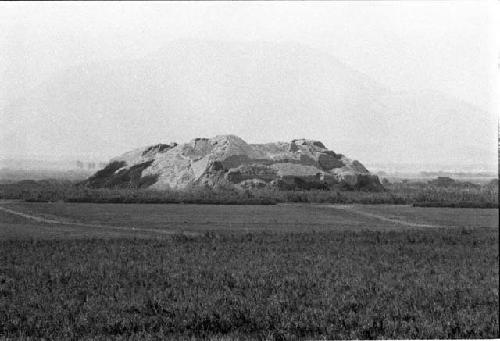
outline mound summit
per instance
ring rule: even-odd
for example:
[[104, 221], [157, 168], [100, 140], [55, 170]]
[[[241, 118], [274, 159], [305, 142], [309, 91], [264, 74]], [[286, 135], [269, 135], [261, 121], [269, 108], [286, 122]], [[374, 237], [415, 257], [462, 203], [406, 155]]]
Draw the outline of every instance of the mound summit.
[[95, 188], [129, 188], [176, 189], [181, 190], [193, 186], [205, 186], [213, 188], [220, 186], [233, 186], [237, 188], [320, 189], [331, 189], [337, 186], [350, 189], [378, 189], [380, 185], [378, 177], [371, 174], [361, 163], [329, 150], [319, 141], [303, 139], [297, 139], [290, 142], [278, 142], [262, 144], [249, 144], [235, 135], [220, 135], [213, 138], [196, 138], [185, 144], [160, 144], [134, 150], [112, 159], [106, 167], [95, 174], [86, 181], [86, 185]]

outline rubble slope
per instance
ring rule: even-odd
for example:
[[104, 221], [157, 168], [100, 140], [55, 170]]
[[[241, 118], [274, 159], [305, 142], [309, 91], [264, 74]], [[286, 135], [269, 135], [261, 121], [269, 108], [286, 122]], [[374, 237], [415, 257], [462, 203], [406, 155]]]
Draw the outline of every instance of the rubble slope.
[[366, 188], [375, 189], [380, 186], [377, 176], [373, 175], [359, 162], [328, 149], [319, 141], [303, 139], [298, 139], [287, 142], [279, 142], [263, 144], [249, 144], [236, 135], [220, 135], [213, 138], [196, 138], [185, 144], [160, 144], [134, 150], [112, 159], [106, 167], [87, 180], [89, 187], [149, 187], [155, 189], [184, 189], [190, 186], [201, 186], [216, 187], [222, 185], [243, 188], [266, 187], [284, 189], [329, 189], [339, 185], [354, 189]]

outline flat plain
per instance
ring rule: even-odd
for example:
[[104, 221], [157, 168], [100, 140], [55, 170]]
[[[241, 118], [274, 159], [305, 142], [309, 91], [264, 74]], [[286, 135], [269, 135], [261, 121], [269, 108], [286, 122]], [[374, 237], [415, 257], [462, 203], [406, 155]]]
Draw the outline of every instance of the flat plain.
[[498, 209], [423, 208], [391, 205], [324, 205], [300, 204], [261, 206], [227, 205], [101, 204], [1, 202], [0, 210], [0, 337], [71, 338], [135, 338], [289, 339], [494, 338], [499, 336], [499, 290]]
[[[174, 233], [203, 233], [209, 231], [224, 233], [271, 232], [276, 233], [334, 231], [362, 231], [366, 230], [377, 231], [440, 228], [498, 228], [498, 209], [488, 209], [421, 208], [404, 205], [345, 205], [311, 204], [252, 205], [136, 204], [106, 204], [84, 203], [30, 203], [18, 201], [0, 201], [0, 216], [3, 222], [0, 238], [51, 238], [55, 237], [68, 238], [79, 236], [90, 238], [108, 233], [114, 236], [147, 235], [159, 236]], [[25, 214], [36, 219], [23, 217]]]

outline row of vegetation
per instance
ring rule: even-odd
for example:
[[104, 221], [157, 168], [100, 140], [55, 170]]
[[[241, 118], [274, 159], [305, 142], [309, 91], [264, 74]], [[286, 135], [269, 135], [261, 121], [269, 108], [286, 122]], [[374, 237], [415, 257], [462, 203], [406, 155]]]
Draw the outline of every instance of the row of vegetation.
[[162, 239], [101, 239], [0, 241], [0, 338], [71, 339], [241, 339], [282, 340], [305, 339], [468, 339], [495, 338], [499, 336], [498, 301], [498, 231], [489, 229], [467, 230], [437, 229], [432, 231], [354, 232], [338, 232], [291, 234], [215, 234], [211, 232], [199, 237], [173, 236]]
[[469, 207], [492, 208], [498, 207], [498, 180], [494, 180], [484, 186], [458, 182], [450, 186], [441, 186], [434, 183], [399, 183], [395, 184], [385, 183], [384, 190], [378, 191], [315, 190], [305, 191], [292, 191], [263, 189], [255, 190], [238, 190], [226, 187], [212, 188], [192, 187], [183, 191], [166, 190], [160, 191], [145, 189], [97, 189], [67, 181], [24, 181], [13, 184], [6, 184], [0, 185], [0, 199], [18, 199], [35, 202], [54, 202], [58, 201], [75, 202], [118, 203], [183, 203], [206, 204], [272, 204], [288, 202], [315, 203], [332, 203], [349, 204], [353, 203], [370, 204], [410, 204], [423, 207]]

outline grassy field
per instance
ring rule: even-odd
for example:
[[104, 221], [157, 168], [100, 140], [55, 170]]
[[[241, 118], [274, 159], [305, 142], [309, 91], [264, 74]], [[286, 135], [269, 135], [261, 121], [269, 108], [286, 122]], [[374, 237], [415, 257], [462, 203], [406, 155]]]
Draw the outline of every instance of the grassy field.
[[378, 205], [296, 205], [250, 206], [42, 203], [3, 202], [0, 213], [0, 337], [135, 339], [140, 338], [288, 339], [321, 338], [335, 339], [488, 338], [499, 337], [499, 290], [498, 209], [421, 208], [408, 206]]
[[0, 210], [0, 219], [4, 221], [1, 235], [5, 238], [40, 238], [61, 236], [62, 238], [104, 236], [108, 233], [114, 237], [125, 233], [129, 236], [152, 236], [161, 235], [163, 231], [171, 233], [181, 233], [185, 232], [202, 233], [209, 231], [224, 233], [228, 232], [277, 232], [281, 233], [304, 232], [337, 231], [347, 230], [352, 231], [374, 230], [381, 231], [393, 230], [397, 231], [434, 226], [456, 229], [483, 228], [493, 228], [498, 225], [497, 209], [474, 209], [424, 208], [399, 205], [371, 205], [283, 204], [270, 206], [250, 205], [178, 205], [132, 204], [56, 203], [32, 203], [20, 202], [4, 203], [0, 206], [21, 213], [59, 222], [58, 224], [42, 224]]

